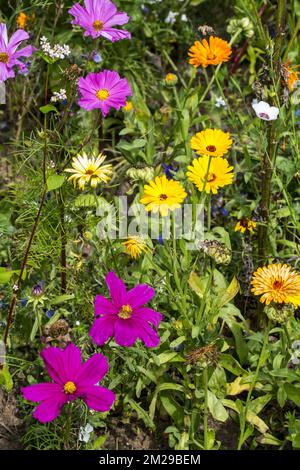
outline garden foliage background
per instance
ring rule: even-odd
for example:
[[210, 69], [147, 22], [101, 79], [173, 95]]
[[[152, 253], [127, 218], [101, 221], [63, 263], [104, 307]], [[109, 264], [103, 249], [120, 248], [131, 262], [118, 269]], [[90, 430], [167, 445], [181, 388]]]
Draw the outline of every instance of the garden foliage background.
[[[170, 448], [181, 449], [271, 448], [300, 449], [299, 322], [300, 276], [297, 272], [299, 260], [299, 84], [298, 80], [300, 7], [299, 1], [223, 0], [133, 0], [115, 1], [117, 8], [130, 16], [128, 23], [117, 27], [130, 32], [133, 37], [112, 42], [103, 37], [85, 37], [81, 25], [72, 25], [69, 1], [1, 1], [0, 22], [6, 24], [9, 37], [20, 27], [29, 34], [26, 44], [37, 48], [23, 60], [19, 74], [0, 83], [6, 102], [0, 106], [1, 197], [0, 202], [0, 320], [0, 331], [7, 349], [0, 368], [1, 399], [0, 405], [4, 422], [0, 424], [1, 446], [11, 446], [9, 428], [16, 446], [32, 449]], [[115, 210], [118, 196], [127, 196], [130, 203], [143, 202], [149, 181], [166, 174], [165, 190], [178, 197], [177, 203], [205, 204], [205, 239], [191, 252], [185, 239], [168, 238], [123, 240], [100, 237], [99, 229], [100, 213], [107, 203]], [[99, 108], [87, 111], [79, 102], [81, 77], [111, 69], [127, 80], [133, 94], [125, 93], [105, 117]], [[32, 416], [36, 403], [50, 398], [27, 391], [25, 387], [52, 381], [59, 384], [58, 412], [46, 423]], [[189, 61], [188, 51], [195, 42], [207, 40], [210, 36], [223, 39], [232, 53], [221, 60], [211, 51], [207, 68], [201, 59], [195, 68]], [[107, 171], [94, 180], [85, 165], [83, 179], [72, 185], [69, 179], [73, 159], [85, 152], [88, 158], [103, 152]], [[96, 297], [96, 314], [117, 315], [123, 330], [114, 323], [105, 338], [105, 324], [89, 335], [94, 319], [94, 300], [96, 295], [114, 299], [113, 307]], [[224, 132], [202, 152], [190, 139], [206, 129], [218, 129]], [[194, 159], [211, 162], [194, 179], [187, 174]], [[125, 299], [122, 285], [115, 277], [106, 279], [112, 270], [130, 290], [138, 284], [148, 284]], [[67, 344], [75, 344], [92, 371], [79, 374], [78, 349]], [[257, 284], [250, 284], [258, 268], [274, 264]], [[60, 58], [51, 56], [46, 41], [53, 50], [54, 44], [67, 45]], [[57, 360], [48, 352], [55, 346], [67, 351]], [[101, 385], [113, 392], [90, 390], [101, 378]], [[5, 68], [4, 43], [0, 43], [0, 65]], [[61, 360], [58, 379], [51, 370]], [[223, 146], [227, 147], [216, 156], [212, 147]], [[214, 179], [220, 177], [220, 185], [212, 192]], [[67, 353], [72, 364], [65, 371]], [[222, 179], [226, 172], [232, 174], [225, 183]], [[141, 301], [151, 303], [141, 311]], [[39, 354], [45, 347], [44, 364]]]

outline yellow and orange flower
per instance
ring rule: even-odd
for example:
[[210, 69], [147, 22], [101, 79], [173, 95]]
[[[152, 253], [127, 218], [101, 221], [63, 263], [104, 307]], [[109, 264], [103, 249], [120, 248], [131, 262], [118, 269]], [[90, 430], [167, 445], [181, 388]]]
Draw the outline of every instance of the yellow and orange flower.
[[288, 88], [291, 92], [293, 90], [295, 85], [298, 80], [299, 74], [300, 72], [296, 71], [295, 69], [299, 67], [300, 67], [300, 64], [296, 66], [291, 66], [291, 62], [289, 61], [284, 64], [284, 69], [286, 77]]
[[257, 224], [255, 221], [248, 219], [242, 219], [238, 221], [235, 226], [235, 231], [242, 232], [240, 233], [244, 233], [247, 231], [249, 231], [251, 233], [253, 233], [255, 228], [256, 228]]
[[228, 42], [218, 37], [210, 36], [209, 43], [205, 38], [201, 41], [196, 41], [193, 46], [189, 50], [188, 56], [190, 56], [189, 63], [196, 68], [202, 65], [205, 69], [209, 65], [217, 65], [223, 62], [229, 62], [232, 50]]
[[140, 201], [140, 202], [146, 206], [146, 210], [155, 213], [160, 212], [161, 216], [164, 217], [168, 215], [169, 210], [172, 211], [179, 207], [187, 195], [182, 185], [178, 181], [172, 180], [168, 180], [165, 175], [156, 177], [154, 181], [150, 181], [149, 184], [144, 186], [144, 193]]
[[193, 159], [192, 165], [188, 166], [188, 170], [187, 175], [190, 181], [194, 183], [202, 193], [203, 189], [207, 193], [217, 194], [219, 188], [232, 184], [234, 175], [232, 171], [233, 167], [229, 165], [228, 161], [220, 157], [213, 157], [205, 156], [194, 160]]
[[191, 138], [191, 148], [201, 155], [205, 156], [222, 157], [230, 148], [232, 144], [232, 140], [229, 133], [227, 133], [219, 129], [206, 129], [196, 134], [196, 135]]
[[143, 253], [144, 253], [151, 250], [150, 249], [146, 243], [146, 241], [140, 237], [136, 236], [130, 236], [123, 242], [122, 243], [125, 249], [126, 254], [135, 259], [139, 258], [142, 254]]
[[253, 287], [252, 292], [256, 295], [261, 295], [260, 302], [268, 305], [272, 302], [279, 303], [292, 304], [296, 306], [300, 306], [300, 275], [288, 265], [278, 263], [258, 268], [256, 272], [254, 272], [251, 283]]

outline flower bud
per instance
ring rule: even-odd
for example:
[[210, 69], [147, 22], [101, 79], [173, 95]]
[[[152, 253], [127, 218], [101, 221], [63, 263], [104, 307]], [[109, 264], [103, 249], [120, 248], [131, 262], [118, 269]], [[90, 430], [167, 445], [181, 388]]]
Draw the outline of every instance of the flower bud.
[[200, 243], [199, 248], [201, 249], [218, 264], [224, 264], [226, 265], [230, 263], [232, 254], [230, 249], [225, 246], [225, 245], [221, 243], [216, 240], [204, 240], [206, 241]]
[[293, 317], [295, 311], [295, 307], [291, 304], [274, 304], [272, 305], [268, 305], [264, 307], [264, 312], [270, 320], [276, 323], [282, 324], [286, 323], [289, 319]]

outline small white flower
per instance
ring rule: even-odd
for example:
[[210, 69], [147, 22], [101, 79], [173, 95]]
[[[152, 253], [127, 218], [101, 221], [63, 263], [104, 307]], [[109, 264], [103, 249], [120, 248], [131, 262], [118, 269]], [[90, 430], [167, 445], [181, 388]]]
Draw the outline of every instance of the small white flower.
[[64, 59], [64, 58], [69, 56], [71, 53], [70, 47], [67, 45], [60, 46], [62, 45], [57, 44], [52, 47], [50, 43], [47, 38], [44, 36], [40, 39], [40, 43], [42, 51], [51, 58], [54, 59]]
[[216, 98], [215, 106], [219, 108], [222, 107], [226, 107], [226, 103], [222, 97], [221, 96]]
[[177, 14], [179, 13], [175, 12], [170, 11], [168, 14], [168, 15], [165, 20], [165, 23], [170, 24], [174, 24], [175, 21], [177, 16], [179, 15]]
[[88, 423], [85, 427], [80, 427], [79, 436], [79, 440], [82, 442], [88, 443], [90, 439], [92, 431], [93, 432], [94, 429], [93, 426]]
[[267, 121], [276, 120], [278, 117], [279, 112], [279, 108], [275, 107], [276, 106], [271, 106], [266, 102], [262, 101], [258, 102], [255, 99], [252, 103], [252, 106], [257, 116], [258, 117], [263, 120]]
[[186, 14], [182, 14], [181, 17], [181, 21], [183, 22], [187, 22], [188, 20], [188, 18]]
[[54, 92], [52, 97], [50, 101], [53, 102], [63, 101], [67, 99], [66, 91], [65, 89], [61, 89], [57, 92]]
[[77, 326], [81, 325], [80, 324], [80, 321], [76, 321], [75, 324]]

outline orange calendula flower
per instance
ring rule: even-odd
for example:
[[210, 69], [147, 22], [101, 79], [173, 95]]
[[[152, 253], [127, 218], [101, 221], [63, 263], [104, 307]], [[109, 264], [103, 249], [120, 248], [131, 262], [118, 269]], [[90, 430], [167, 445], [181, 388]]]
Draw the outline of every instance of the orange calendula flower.
[[253, 233], [255, 228], [256, 228], [257, 224], [255, 221], [248, 219], [242, 219], [238, 221], [235, 226], [235, 231], [242, 232], [240, 233], [244, 233], [247, 231], [249, 231], [251, 233]]
[[232, 144], [232, 140], [229, 133], [227, 133], [219, 129], [206, 129], [196, 134], [196, 135], [191, 138], [191, 148], [201, 155], [206, 156], [221, 157], [228, 152]]
[[228, 161], [221, 157], [214, 157], [205, 156], [193, 160], [192, 165], [188, 166], [188, 170], [187, 175], [189, 180], [192, 181], [201, 192], [205, 190], [206, 193], [217, 194], [219, 188], [232, 184], [234, 175], [232, 171], [233, 167], [229, 165]]
[[23, 12], [21, 12], [17, 17], [16, 22], [18, 27], [22, 29], [25, 29], [27, 23], [29, 18], [30, 17]]
[[140, 201], [140, 202], [146, 206], [146, 210], [155, 213], [160, 212], [161, 216], [164, 217], [168, 215], [169, 210], [173, 211], [177, 208], [179, 208], [181, 204], [187, 195], [183, 187], [178, 181], [172, 180], [168, 180], [165, 175], [161, 176], [157, 176], [154, 181], [150, 181], [150, 183], [144, 186], [144, 193]]
[[196, 41], [193, 46], [189, 50], [188, 56], [190, 56], [189, 63], [196, 68], [202, 65], [205, 69], [209, 65], [217, 65], [223, 62], [229, 61], [232, 50], [228, 42], [220, 38], [214, 36], [210, 36], [209, 43], [205, 38], [201, 41]]
[[121, 244], [125, 247], [125, 252], [131, 257], [135, 259], [137, 259], [144, 253], [148, 251], [150, 251], [150, 249], [147, 245], [145, 240], [140, 237], [136, 236], [130, 236]]
[[284, 69], [287, 83], [289, 91], [291, 91], [294, 89], [295, 85], [298, 80], [299, 74], [300, 72], [296, 71], [295, 69], [299, 67], [300, 67], [300, 64], [296, 66], [291, 66], [291, 62], [289, 61], [284, 64]]
[[279, 303], [292, 304], [296, 306], [300, 306], [300, 275], [288, 265], [279, 263], [258, 268], [256, 272], [255, 271], [251, 282], [252, 286], [252, 292], [256, 295], [261, 295], [260, 302], [268, 305], [272, 302]]

